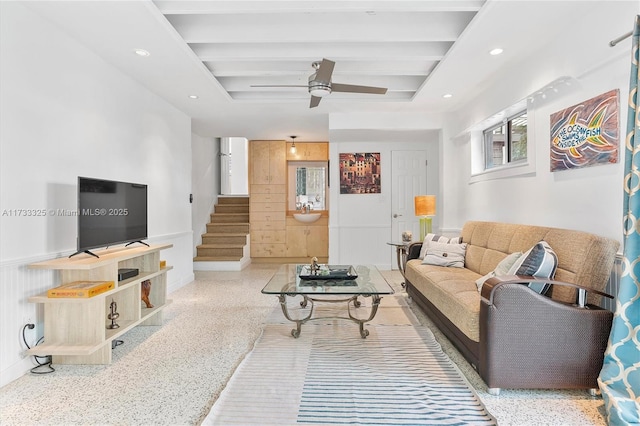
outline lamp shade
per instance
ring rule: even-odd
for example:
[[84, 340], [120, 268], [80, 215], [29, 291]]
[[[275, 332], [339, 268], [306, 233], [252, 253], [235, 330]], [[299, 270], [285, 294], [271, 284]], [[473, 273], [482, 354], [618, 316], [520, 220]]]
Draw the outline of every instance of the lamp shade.
[[436, 212], [436, 197], [433, 195], [418, 195], [420, 196], [415, 196], [414, 200], [415, 216], [434, 216]]

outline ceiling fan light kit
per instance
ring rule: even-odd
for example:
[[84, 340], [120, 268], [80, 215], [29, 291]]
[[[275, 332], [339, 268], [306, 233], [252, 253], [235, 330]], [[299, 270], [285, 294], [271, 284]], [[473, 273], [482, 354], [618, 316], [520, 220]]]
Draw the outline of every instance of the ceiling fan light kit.
[[[312, 67], [317, 71], [309, 77], [308, 90], [311, 96], [310, 109], [318, 106], [322, 97], [327, 96], [333, 92], [357, 93], [378, 94], [386, 94], [387, 88], [367, 86], [333, 83], [331, 79], [333, 71], [336, 62], [326, 59], [312, 63]], [[250, 87], [306, 87], [298, 85], [253, 85]], [[295, 148], [293, 141], [292, 143], [292, 149]]]
[[308, 91], [313, 96], [319, 97], [323, 97], [331, 93], [331, 88], [329, 84], [314, 81], [310, 81]]

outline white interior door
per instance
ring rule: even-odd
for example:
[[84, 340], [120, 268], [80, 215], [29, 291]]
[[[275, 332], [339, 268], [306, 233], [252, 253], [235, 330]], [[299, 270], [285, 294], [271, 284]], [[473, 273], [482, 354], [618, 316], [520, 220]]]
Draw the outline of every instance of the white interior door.
[[[423, 150], [419, 151], [392, 151], [392, 209], [391, 213], [392, 229], [391, 241], [401, 241], [402, 232], [407, 231], [412, 232], [414, 241], [419, 240], [419, 220], [414, 214], [414, 196], [427, 194], [427, 152]], [[397, 269], [395, 248], [391, 251], [393, 267]]]

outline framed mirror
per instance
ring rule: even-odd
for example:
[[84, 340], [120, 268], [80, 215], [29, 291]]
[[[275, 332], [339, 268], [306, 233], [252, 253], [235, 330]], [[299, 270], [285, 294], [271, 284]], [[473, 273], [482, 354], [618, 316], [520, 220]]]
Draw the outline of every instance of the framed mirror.
[[328, 210], [328, 188], [327, 184], [328, 170], [328, 162], [288, 162], [288, 210], [301, 210], [305, 205], [311, 210]]

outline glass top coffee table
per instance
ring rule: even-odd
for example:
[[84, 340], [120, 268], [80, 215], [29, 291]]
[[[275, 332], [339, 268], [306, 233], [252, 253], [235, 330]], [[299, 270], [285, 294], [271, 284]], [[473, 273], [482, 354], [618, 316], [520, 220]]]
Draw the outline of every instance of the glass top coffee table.
[[[262, 290], [262, 293], [276, 295], [286, 319], [296, 323], [296, 328], [290, 332], [295, 339], [300, 335], [302, 325], [308, 321], [320, 319], [345, 319], [353, 321], [359, 324], [361, 338], [366, 338], [370, 332], [364, 328], [364, 324], [370, 321], [375, 317], [382, 295], [394, 294], [394, 291], [376, 268], [371, 265], [320, 265], [320, 271], [314, 273], [309, 270], [309, 265], [286, 264], [281, 266], [273, 277]], [[314, 309], [314, 302], [337, 303], [346, 302], [348, 316], [313, 317]], [[300, 305], [303, 309], [308, 307], [308, 311], [303, 318], [295, 319], [290, 316], [287, 306], [287, 297], [298, 297], [302, 297]], [[368, 318], [359, 318], [353, 315], [351, 307], [357, 308], [362, 305], [357, 297], [372, 297], [372, 305]]]

